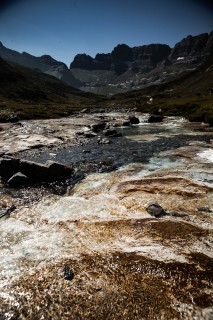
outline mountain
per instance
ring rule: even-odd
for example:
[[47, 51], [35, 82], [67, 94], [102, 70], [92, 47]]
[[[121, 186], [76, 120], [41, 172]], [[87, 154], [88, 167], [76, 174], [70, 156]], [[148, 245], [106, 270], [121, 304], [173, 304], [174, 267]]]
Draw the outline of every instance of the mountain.
[[92, 93], [88, 93], [72, 87], [59, 80], [54, 77], [41, 72], [6, 61], [0, 58], [0, 122], [10, 120], [11, 118], [15, 119], [46, 118], [57, 117], [67, 115], [74, 110], [85, 108], [85, 104], [95, 104], [103, 100], [103, 98]]
[[25, 52], [21, 53], [7, 48], [0, 42], [0, 57], [8, 61], [17, 63], [33, 69], [36, 69], [53, 76], [76, 88], [89, 92], [111, 96], [115, 94], [143, 88], [151, 85], [164, 83], [176, 79], [180, 74], [195, 70], [199, 66], [210, 56], [213, 54], [213, 32], [209, 33], [205, 33], [195, 36], [190, 35], [180, 41], [172, 48], [165, 44], [152, 44], [134, 47], [132, 48], [125, 44], [119, 44], [113, 49], [111, 53], [99, 53], [93, 58], [86, 54], [77, 54], [71, 63], [69, 68], [62, 62], [58, 61], [47, 55], [36, 57]]
[[78, 80], [74, 78], [72, 74], [68, 68], [65, 63], [58, 61], [54, 59], [50, 56], [48, 55], [44, 55], [40, 57], [36, 57], [26, 52], [20, 53], [14, 50], [9, 49], [3, 46], [3, 45], [0, 41], [0, 57], [5, 60], [10, 62], [14, 62], [16, 63], [32, 69], [37, 69], [45, 73], [53, 76], [65, 82], [70, 85], [78, 88], [81, 84]]
[[210, 56], [213, 54], [213, 31], [210, 34], [206, 33], [195, 36], [188, 36], [179, 42], [172, 48], [165, 44], [152, 44], [132, 48], [124, 44], [121, 44], [114, 48], [112, 52], [108, 54], [97, 54], [94, 59], [86, 54], [80, 54], [76, 56], [70, 66], [71, 74], [83, 84], [80, 88], [83, 90], [110, 95], [114, 93], [123, 92], [142, 88], [149, 85], [158, 84], [170, 81], [174, 79], [182, 73], [194, 70]]
[[[205, 61], [199, 65], [199, 67], [192, 71], [186, 72], [178, 76], [172, 81], [155, 85], [151, 85], [141, 89], [115, 95], [111, 99], [111, 105], [115, 105], [130, 108], [135, 107], [139, 111], [147, 113], [157, 113], [160, 108], [164, 115], [181, 116], [187, 117], [190, 121], [196, 121], [207, 122], [213, 126], [213, 103], [212, 105], [213, 97], [213, 55], [210, 55]], [[175, 50], [181, 48], [181, 46], [175, 48]], [[184, 54], [182, 50], [182, 55]]]

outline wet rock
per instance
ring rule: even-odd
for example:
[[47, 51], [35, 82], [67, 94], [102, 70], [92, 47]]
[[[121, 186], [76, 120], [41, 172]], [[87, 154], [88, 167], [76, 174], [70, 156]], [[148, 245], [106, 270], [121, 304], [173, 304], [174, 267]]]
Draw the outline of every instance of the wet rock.
[[20, 172], [15, 173], [7, 182], [7, 185], [10, 187], [18, 188], [23, 186], [23, 185], [27, 184], [28, 180], [28, 177], [24, 174]]
[[91, 131], [86, 131], [88, 132], [84, 132], [84, 134], [83, 134], [85, 138], [93, 138], [97, 136], [97, 134], [96, 133]]
[[104, 130], [104, 135], [107, 136], [116, 136], [114, 135], [118, 134], [117, 130], [113, 129], [106, 129], [108, 130]]
[[104, 130], [104, 135], [107, 137], [122, 137], [122, 133], [117, 132], [117, 130], [113, 129], [106, 129], [108, 130]]
[[16, 209], [15, 205], [10, 205], [12, 206], [0, 208], [0, 218], [7, 216], [9, 217], [10, 213], [14, 211]]
[[129, 115], [129, 120], [131, 124], [139, 124], [140, 121], [139, 120], [136, 116], [132, 115], [130, 117]]
[[98, 137], [97, 142], [99, 144], [110, 144], [111, 142], [108, 138]]
[[89, 112], [88, 108], [85, 108], [80, 111], [82, 113], [88, 113]]
[[154, 115], [150, 115], [150, 117], [148, 119], [148, 123], [157, 123], [162, 122], [164, 117], [162, 116], [164, 115], [158, 114], [152, 114]]
[[106, 122], [102, 122], [95, 124], [91, 125], [91, 130], [96, 133], [101, 131], [105, 129], [107, 124]]
[[38, 163], [32, 161], [16, 159], [17, 158], [4, 158], [0, 160], [0, 175], [4, 182], [9, 180], [12, 176], [18, 172], [20, 172], [25, 175], [29, 178], [28, 183], [33, 184], [31, 183], [44, 182], [61, 181], [65, 180], [71, 176], [75, 169], [71, 166], [52, 161], [48, 161], [44, 164]]
[[121, 125], [122, 126], [129, 126], [131, 123], [131, 121], [129, 120], [124, 120]]
[[146, 207], [147, 212], [153, 216], [158, 217], [162, 216], [166, 214], [165, 210], [159, 205], [159, 204], [156, 203], [148, 205], [147, 209]]
[[212, 211], [210, 208], [206, 207], [199, 207], [196, 209], [200, 212], [202, 212], [211, 213]]
[[64, 279], [67, 280], [71, 281], [74, 277], [74, 273], [72, 269], [68, 266], [65, 266], [63, 270], [64, 274]]

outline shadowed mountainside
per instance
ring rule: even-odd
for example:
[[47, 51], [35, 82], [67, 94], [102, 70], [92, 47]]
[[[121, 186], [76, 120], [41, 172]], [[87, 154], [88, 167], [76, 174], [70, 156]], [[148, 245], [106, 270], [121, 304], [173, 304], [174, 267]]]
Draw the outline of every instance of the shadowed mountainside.
[[88, 103], [97, 103], [103, 99], [103, 97], [81, 91], [68, 85], [52, 76], [44, 74], [44, 73], [20, 66], [21, 65], [8, 63], [0, 58], [0, 117], [1, 121], [16, 117], [28, 119], [29, 118], [40, 118], [57, 117], [66, 115], [74, 109], [82, 108], [81, 104]]
[[62, 62], [58, 61], [47, 55], [36, 57], [25, 52], [21, 53], [7, 48], [0, 42], [0, 57], [8, 61], [17, 63], [33, 69], [36, 69], [53, 76], [65, 82], [70, 85], [85, 91], [111, 96], [115, 94], [143, 88], [150, 85], [161, 84], [176, 79], [181, 73], [194, 70], [204, 62], [207, 58], [213, 54], [213, 32], [209, 33], [205, 33], [195, 36], [190, 35], [183, 39], [174, 46], [174, 48], [170, 48], [167, 44], [150, 44], [130, 48], [127, 44], [119, 44], [113, 49], [111, 53], [99, 53], [93, 58], [86, 54], [77, 54], [70, 65], [70, 69]]
[[135, 106], [139, 110], [143, 112], [150, 112], [156, 113], [160, 108], [165, 115], [176, 115], [188, 117], [192, 121], [204, 121], [213, 124], [213, 94], [212, 90], [213, 86], [213, 57], [211, 57], [194, 71], [188, 72], [170, 82], [158, 85], [153, 85], [140, 90], [137, 90], [113, 96], [111, 99], [115, 104], [125, 104], [127, 106]]
[[86, 54], [81, 54], [76, 56], [70, 66], [70, 69], [74, 77], [83, 83], [80, 88], [83, 90], [110, 95], [129, 91], [146, 87], [150, 85], [166, 83], [175, 79], [185, 72], [193, 71], [210, 57], [213, 53], [213, 31], [210, 34], [206, 33], [195, 36], [188, 36], [179, 42], [171, 49], [168, 45], [162, 44], [153, 44], [130, 48], [130, 47], [124, 44], [116, 46], [110, 54], [97, 54], [94, 59]]

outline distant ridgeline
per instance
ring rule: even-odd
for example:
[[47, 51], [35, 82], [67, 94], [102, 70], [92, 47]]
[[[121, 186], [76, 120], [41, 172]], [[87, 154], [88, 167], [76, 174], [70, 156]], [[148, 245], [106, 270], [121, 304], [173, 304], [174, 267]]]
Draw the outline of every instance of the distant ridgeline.
[[0, 57], [8, 61], [11, 61], [53, 76], [65, 82], [70, 85], [83, 90], [95, 93], [109, 95], [130, 91], [131, 90], [140, 89], [153, 84], [159, 84], [173, 80], [183, 72], [194, 70], [213, 54], [213, 31], [210, 34], [206, 33], [195, 36], [188, 36], [179, 42], [172, 48], [165, 44], [150, 44], [132, 48], [124, 44], [120, 44], [113, 49], [111, 53], [105, 54], [97, 54], [94, 58], [85, 54], [78, 54], [71, 63], [69, 68], [62, 62], [57, 61], [50, 56], [44, 55], [40, 57], [36, 57], [25, 52], [21, 53], [7, 48], [0, 42]]

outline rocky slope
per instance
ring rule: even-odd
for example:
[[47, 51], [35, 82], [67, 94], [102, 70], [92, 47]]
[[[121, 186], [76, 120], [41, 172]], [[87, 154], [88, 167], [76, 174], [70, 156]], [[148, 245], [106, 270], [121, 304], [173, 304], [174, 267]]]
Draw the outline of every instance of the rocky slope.
[[98, 93], [109, 94], [139, 89], [151, 84], [158, 84], [172, 80], [178, 77], [183, 72], [194, 70], [210, 56], [213, 54], [213, 32], [209, 34], [205, 33], [197, 36], [189, 36], [177, 43], [173, 49], [164, 44], [153, 44], [136, 47], [131, 48], [124, 44], [116, 46], [110, 54], [97, 54], [94, 59], [86, 54], [77, 55], [71, 64], [70, 69], [73, 76], [81, 81], [83, 85], [81, 89]]
[[68, 115], [73, 110], [85, 108], [85, 103], [98, 103], [98, 100], [103, 98], [91, 93], [85, 92], [70, 86], [54, 77], [32, 69], [24, 67], [14, 63], [8, 62], [0, 58], [0, 121], [18, 121], [18, 119], [47, 118], [54, 118]]
[[67, 67], [65, 63], [58, 61], [54, 59], [50, 56], [48, 55], [44, 55], [40, 57], [36, 57], [32, 55], [25, 52], [21, 53], [18, 52], [7, 48], [3, 46], [3, 45], [0, 41], [0, 57], [5, 60], [7, 61], [14, 62], [27, 67], [33, 69], [39, 70], [47, 74], [54, 76], [72, 86], [78, 87], [80, 85], [79, 84], [78, 80], [74, 78]]
[[195, 36], [190, 35], [179, 42], [172, 48], [165, 44], [152, 44], [135, 47], [132, 48], [125, 44], [120, 44], [113, 49], [111, 53], [99, 53], [93, 58], [86, 54], [77, 54], [71, 63], [69, 68], [62, 62], [54, 60], [51, 56], [45, 55], [38, 57], [33, 56], [25, 52], [21, 53], [6, 48], [0, 42], [0, 57], [8, 61], [12, 61], [31, 68], [37, 69], [48, 74], [52, 75], [68, 84], [83, 90], [101, 94], [110, 95], [142, 88], [149, 85], [167, 82], [176, 78], [182, 73], [196, 69], [208, 57], [212, 55], [213, 51], [213, 31], [210, 34], [206, 33]]

